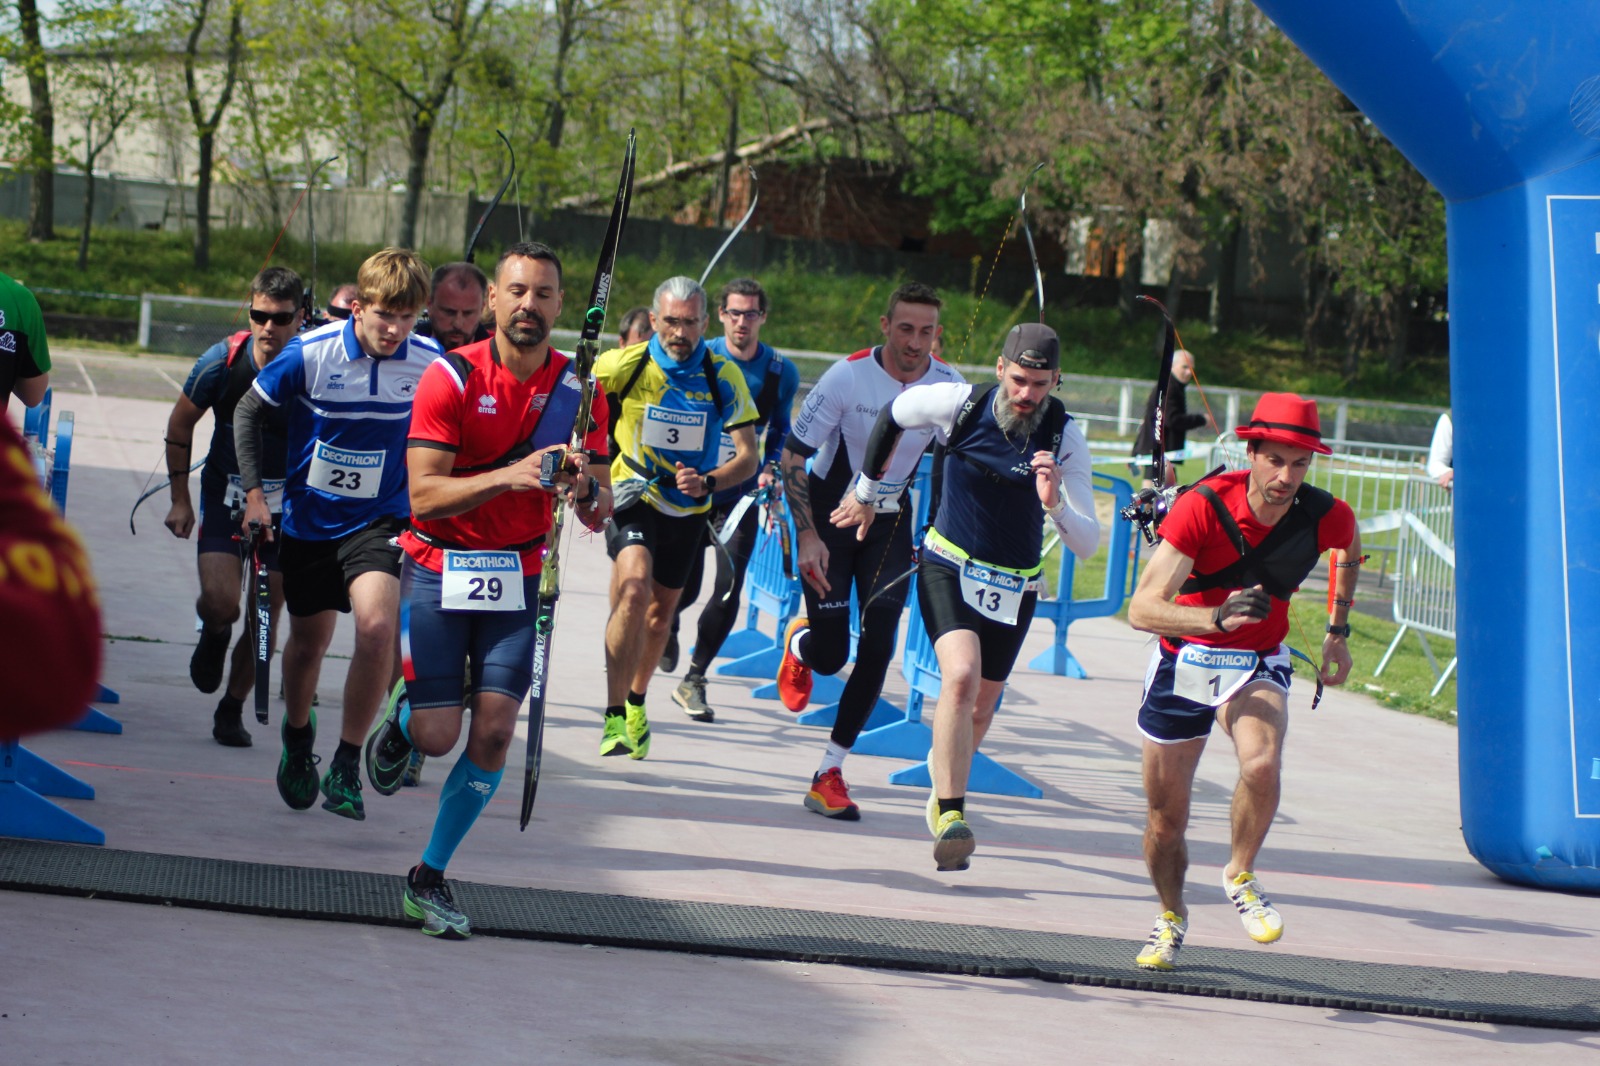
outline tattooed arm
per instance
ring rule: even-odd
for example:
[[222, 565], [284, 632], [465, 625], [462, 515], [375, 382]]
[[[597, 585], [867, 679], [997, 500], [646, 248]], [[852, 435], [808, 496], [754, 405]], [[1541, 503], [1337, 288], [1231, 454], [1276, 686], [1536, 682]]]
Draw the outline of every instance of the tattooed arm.
[[787, 446], [782, 455], [782, 470], [784, 490], [798, 537], [796, 557], [800, 575], [821, 595], [826, 595], [830, 588], [826, 578], [829, 552], [816, 532], [809, 493], [809, 476], [806, 470], [806, 458]]

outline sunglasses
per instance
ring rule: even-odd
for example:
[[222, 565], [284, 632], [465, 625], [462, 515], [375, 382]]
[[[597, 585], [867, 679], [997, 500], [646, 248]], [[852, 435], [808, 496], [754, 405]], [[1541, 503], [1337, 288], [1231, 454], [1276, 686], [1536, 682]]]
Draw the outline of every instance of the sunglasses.
[[351, 315], [351, 308], [347, 307], [340, 307], [331, 305], [326, 309], [329, 317], [333, 319], [344, 320], [348, 319]]
[[298, 311], [269, 312], [257, 309], [249, 309], [249, 316], [251, 321], [259, 325], [264, 325], [269, 322], [275, 326], [282, 327], [291, 324], [297, 315]]

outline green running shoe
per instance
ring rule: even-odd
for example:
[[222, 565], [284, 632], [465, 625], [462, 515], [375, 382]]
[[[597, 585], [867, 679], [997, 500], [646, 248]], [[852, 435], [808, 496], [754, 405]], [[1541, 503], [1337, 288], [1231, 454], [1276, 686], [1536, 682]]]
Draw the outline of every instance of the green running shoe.
[[441, 875], [422, 881], [419, 877], [420, 865], [408, 873], [403, 901], [406, 916], [423, 921], [422, 930], [427, 935], [452, 939], [465, 939], [471, 936], [470, 919], [456, 908], [451, 890]]
[[385, 796], [394, 795], [402, 786], [414, 748], [406, 738], [400, 726], [400, 715], [408, 700], [403, 679], [396, 684], [389, 698], [384, 716], [365, 744], [365, 763], [368, 780], [379, 794]]
[[650, 731], [648, 718], [644, 707], [625, 703], [626, 732], [632, 749], [628, 752], [631, 759], [642, 760], [648, 756], [650, 748]]
[[313, 753], [316, 724], [316, 717], [314, 711], [310, 717], [311, 738], [302, 745], [292, 745], [287, 737], [288, 722], [286, 717], [280, 728], [283, 747], [276, 778], [277, 787], [281, 797], [290, 808], [296, 810], [307, 810], [315, 801], [318, 790], [318, 777], [316, 768], [321, 758]]
[[362, 788], [359, 769], [354, 762], [344, 762], [334, 761], [321, 783], [321, 791], [326, 798], [322, 806], [324, 810], [358, 821], [364, 820], [365, 814], [361, 794]]
[[625, 715], [607, 715], [604, 720], [600, 751], [600, 756], [615, 756], [632, 754], [633, 746], [627, 730]]

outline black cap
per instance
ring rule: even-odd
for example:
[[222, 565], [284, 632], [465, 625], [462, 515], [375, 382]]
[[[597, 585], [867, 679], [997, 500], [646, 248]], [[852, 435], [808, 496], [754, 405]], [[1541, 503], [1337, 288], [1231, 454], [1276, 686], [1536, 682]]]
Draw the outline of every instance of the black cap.
[[1029, 370], [1057, 370], [1059, 366], [1059, 342], [1056, 332], [1041, 323], [1024, 323], [1016, 326], [1007, 335], [1002, 354], [1003, 358]]

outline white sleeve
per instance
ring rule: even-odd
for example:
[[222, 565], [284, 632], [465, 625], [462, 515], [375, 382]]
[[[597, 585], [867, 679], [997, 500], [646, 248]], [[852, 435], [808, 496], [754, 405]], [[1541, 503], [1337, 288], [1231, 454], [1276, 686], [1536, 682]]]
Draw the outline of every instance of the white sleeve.
[[892, 401], [891, 410], [895, 423], [905, 430], [932, 430], [941, 442], [947, 441], [958, 414], [972, 392], [972, 386], [958, 383], [936, 383], [911, 387], [901, 393]]
[[790, 437], [814, 451], [821, 449], [838, 430], [842, 419], [843, 407], [839, 398], [841, 393], [848, 391], [851, 373], [847, 363], [839, 361], [826, 371], [807, 395], [792, 423]]
[[1061, 476], [1064, 507], [1052, 520], [1058, 530], [1062, 543], [1080, 559], [1088, 559], [1098, 548], [1101, 530], [1094, 503], [1091, 457], [1086, 437], [1076, 420], [1065, 426], [1058, 461]]
[[1453, 426], [1449, 413], [1445, 413], [1440, 416], [1435, 428], [1426, 465], [1428, 476], [1437, 479], [1453, 468]]

